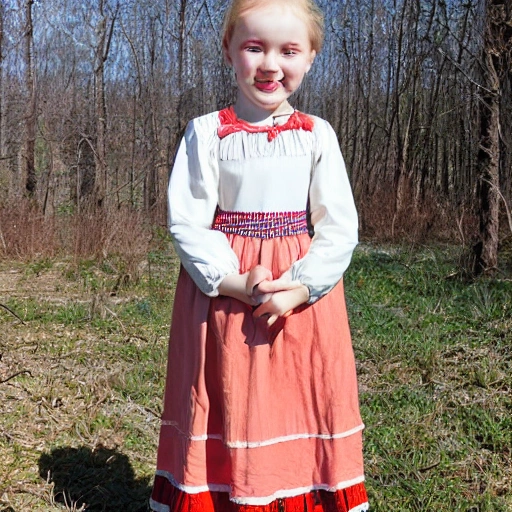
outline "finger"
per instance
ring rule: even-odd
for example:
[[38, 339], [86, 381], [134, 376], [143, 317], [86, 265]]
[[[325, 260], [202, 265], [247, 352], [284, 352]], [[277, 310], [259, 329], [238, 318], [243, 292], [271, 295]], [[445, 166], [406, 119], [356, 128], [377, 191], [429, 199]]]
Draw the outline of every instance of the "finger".
[[262, 265], [257, 265], [257, 266], [253, 268], [250, 272], [251, 275], [254, 275], [256, 280], [261, 280], [259, 281], [266, 279], [272, 280], [273, 278], [272, 272], [267, 268]]
[[267, 302], [272, 298], [273, 294], [271, 293], [262, 294], [258, 293], [254, 293], [252, 296], [253, 300], [255, 301], [256, 305], [260, 305], [265, 303]]
[[294, 281], [282, 280], [278, 279], [273, 281], [267, 281], [267, 280], [260, 282], [257, 286], [258, 291], [262, 293], [273, 293], [281, 291], [285, 291], [297, 288], [302, 285], [299, 281]]
[[282, 315], [276, 314], [272, 314], [268, 317], [267, 321], [267, 325], [270, 327], [277, 321], [280, 316], [283, 318], [287, 318], [288, 317], [292, 314], [292, 310], [290, 310], [288, 311]]
[[253, 316], [257, 318], [261, 317], [267, 314], [269, 314], [267, 310], [267, 303], [263, 303], [253, 311]]
[[270, 270], [265, 267], [261, 265], [258, 265], [250, 271], [247, 279], [246, 288], [246, 292], [250, 295], [254, 293], [254, 288], [258, 287], [258, 284], [265, 280], [272, 280], [273, 276]]
[[263, 303], [257, 308], [253, 311], [253, 316], [257, 317], [257, 318], [271, 315], [276, 314], [275, 307], [273, 306], [272, 305], [271, 301], [266, 301], [268, 302]]
[[276, 322], [279, 317], [279, 315], [275, 314], [269, 317], [267, 321], [267, 325], [270, 327]]

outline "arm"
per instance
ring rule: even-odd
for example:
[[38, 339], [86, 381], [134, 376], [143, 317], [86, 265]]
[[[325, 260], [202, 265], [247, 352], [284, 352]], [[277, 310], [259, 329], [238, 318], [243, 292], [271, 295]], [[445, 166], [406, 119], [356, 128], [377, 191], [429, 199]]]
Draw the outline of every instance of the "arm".
[[298, 281], [309, 290], [308, 302], [313, 303], [331, 290], [342, 277], [350, 262], [353, 251], [358, 241], [358, 218], [344, 162], [334, 130], [327, 122], [317, 119], [315, 125], [317, 144], [310, 185], [309, 194], [311, 221], [315, 232], [308, 253], [301, 259], [294, 263], [289, 271], [288, 279], [292, 282]]
[[238, 258], [231, 248], [224, 234], [210, 229], [218, 202], [218, 169], [216, 159], [211, 157], [210, 150], [215, 132], [215, 118], [206, 116], [189, 122], [175, 159], [168, 190], [169, 223], [175, 249], [183, 265], [191, 277], [204, 294], [212, 297], [219, 294], [219, 284], [230, 274], [238, 275], [239, 269]]

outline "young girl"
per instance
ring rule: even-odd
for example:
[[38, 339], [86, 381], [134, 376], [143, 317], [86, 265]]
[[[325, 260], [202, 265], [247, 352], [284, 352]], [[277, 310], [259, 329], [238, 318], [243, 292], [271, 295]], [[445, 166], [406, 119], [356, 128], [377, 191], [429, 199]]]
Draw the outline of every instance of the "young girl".
[[235, 106], [190, 121], [177, 154], [169, 186], [170, 229], [182, 265], [175, 296], [164, 407], [158, 453], [157, 470], [151, 501], [152, 510], [163, 512], [358, 512], [368, 510], [362, 465], [362, 423], [359, 412], [355, 368], [341, 279], [357, 242], [357, 217], [345, 167], [334, 131], [326, 121], [294, 110], [287, 100], [299, 87], [322, 44], [323, 18], [312, 0], [234, 0], [226, 15], [223, 38], [224, 57], [234, 70], [239, 90]]

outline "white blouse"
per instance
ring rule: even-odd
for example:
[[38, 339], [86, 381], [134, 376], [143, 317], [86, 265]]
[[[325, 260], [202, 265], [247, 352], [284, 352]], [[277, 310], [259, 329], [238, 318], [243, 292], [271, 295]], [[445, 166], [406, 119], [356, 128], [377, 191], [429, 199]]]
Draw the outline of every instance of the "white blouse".
[[225, 275], [239, 272], [239, 262], [224, 233], [211, 229], [217, 207], [226, 211], [251, 212], [286, 212], [306, 210], [308, 202], [314, 234], [308, 254], [293, 264], [289, 271], [290, 278], [308, 286], [311, 304], [330, 291], [341, 278], [349, 263], [358, 239], [358, 219], [344, 162], [334, 130], [325, 120], [312, 116], [314, 127], [312, 131], [297, 129], [283, 131], [269, 142], [267, 133], [249, 133], [241, 131], [220, 138], [217, 133], [220, 122], [218, 111], [192, 120], [188, 125], [176, 157], [168, 188], [169, 223], [174, 245], [183, 265], [202, 292], [211, 297], [218, 296], [218, 288]]

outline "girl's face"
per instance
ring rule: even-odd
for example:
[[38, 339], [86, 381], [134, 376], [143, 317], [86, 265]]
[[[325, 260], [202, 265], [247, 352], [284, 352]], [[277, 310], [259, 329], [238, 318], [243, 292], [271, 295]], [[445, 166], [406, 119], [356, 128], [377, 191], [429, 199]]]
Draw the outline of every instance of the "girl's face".
[[289, 96], [298, 89], [306, 72], [310, 69], [316, 53], [312, 50], [306, 22], [295, 14], [291, 8], [287, 9], [274, 4], [261, 9], [254, 9], [247, 12], [237, 21], [230, 43], [224, 50], [226, 59], [234, 68], [239, 89], [236, 107], [238, 115], [250, 122], [255, 122], [264, 118], [275, 112], [287, 109]]

